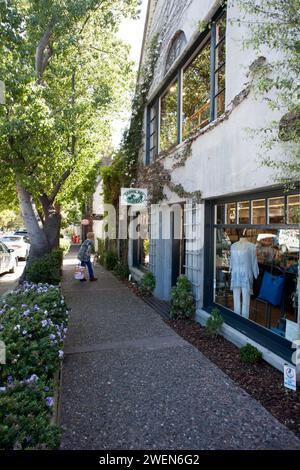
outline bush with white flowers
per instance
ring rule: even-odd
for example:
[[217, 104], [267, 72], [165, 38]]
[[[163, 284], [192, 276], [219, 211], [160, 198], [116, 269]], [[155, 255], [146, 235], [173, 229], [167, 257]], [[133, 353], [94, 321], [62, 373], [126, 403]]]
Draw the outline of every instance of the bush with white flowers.
[[6, 348], [6, 364], [0, 366], [0, 449], [15, 449], [58, 448], [60, 429], [50, 423], [54, 404], [55, 374], [59, 369], [63, 354], [63, 343], [67, 334], [68, 311], [63, 297], [59, 288], [48, 284], [37, 284], [25, 282], [6, 297], [4, 302], [0, 302], [0, 341], [4, 341]]

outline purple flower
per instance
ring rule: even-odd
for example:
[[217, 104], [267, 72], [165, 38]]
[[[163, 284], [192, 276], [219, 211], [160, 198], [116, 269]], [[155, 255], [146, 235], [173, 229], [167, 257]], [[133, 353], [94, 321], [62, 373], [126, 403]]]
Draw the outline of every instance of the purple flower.
[[39, 377], [35, 374], [33, 374], [25, 381], [28, 383], [33, 383], [37, 382], [38, 378]]
[[55, 335], [51, 333], [49, 336], [50, 340], [55, 340], [56, 339]]
[[34, 308], [35, 311], [39, 311], [41, 309], [37, 306], [39, 305], [37, 305], [35, 303]]
[[59, 358], [62, 359], [64, 356], [64, 352], [61, 350], [59, 350], [58, 353]]
[[52, 407], [54, 405], [54, 401], [53, 397], [46, 397], [45, 400], [46, 404], [48, 407]]
[[45, 386], [44, 389], [45, 392], [49, 392], [49, 387]]
[[46, 327], [48, 323], [47, 320], [42, 320], [41, 323], [42, 327]]
[[30, 310], [29, 309], [25, 311], [24, 310], [23, 315], [24, 317], [28, 317], [30, 313]]
[[26, 308], [27, 306], [27, 304], [22, 304], [21, 306], [22, 308]]
[[7, 382], [8, 384], [12, 384], [13, 382], [13, 378], [10, 374], [7, 378]]

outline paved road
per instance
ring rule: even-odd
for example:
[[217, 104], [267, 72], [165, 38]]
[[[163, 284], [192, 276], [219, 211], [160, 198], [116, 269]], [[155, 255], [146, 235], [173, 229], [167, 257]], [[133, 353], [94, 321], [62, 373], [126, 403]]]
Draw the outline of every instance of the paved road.
[[61, 421], [63, 429], [62, 449], [289, 449], [300, 449], [300, 441], [261, 406], [197, 350], [172, 331], [151, 308], [133, 294], [110, 273], [101, 268], [97, 268], [98, 283], [80, 283], [73, 279], [73, 271], [76, 260], [71, 253], [65, 261], [63, 288], [68, 304], [72, 308], [64, 362], [61, 407]]
[[22, 274], [25, 266], [25, 261], [19, 261], [18, 266], [16, 272], [11, 274], [9, 273], [0, 275], [0, 296], [4, 294], [6, 291], [11, 290], [17, 285], [18, 280]]

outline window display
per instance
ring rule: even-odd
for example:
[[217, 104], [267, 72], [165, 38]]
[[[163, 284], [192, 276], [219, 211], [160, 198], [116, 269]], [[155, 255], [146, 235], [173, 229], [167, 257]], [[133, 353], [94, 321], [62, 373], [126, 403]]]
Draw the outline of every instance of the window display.
[[[215, 254], [214, 301], [240, 315], [261, 325], [286, 338], [285, 330], [287, 321], [297, 323], [297, 312], [298, 306], [297, 283], [299, 256], [299, 225], [285, 223], [291, 220], [290, 207], [292, 203], [298, 204], [299, 195], [264, 199], [257, 199], [216, 205], [215, 234]], [[257, 222], [265, 220], [266, 208], [268, 208], [267, 218], [270, 222], [259, 228]], [[232, 222], [235, 207], [237, 207], [237, 222]], [[293, 220], [298, 220], [294, 214]], [[275, 226], [280, 223], [279, 227]]]

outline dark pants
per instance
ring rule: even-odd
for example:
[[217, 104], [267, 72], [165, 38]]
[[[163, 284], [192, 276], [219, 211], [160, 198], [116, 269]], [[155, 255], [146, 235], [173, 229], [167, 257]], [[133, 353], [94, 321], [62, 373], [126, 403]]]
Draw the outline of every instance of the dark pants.
[[89, 278], [92, 279], [94, 279], [94, 274], [92, 264], [90, 260], [88, 261], [81, 261], [81, 266], [87, 266], [89, 274]]

